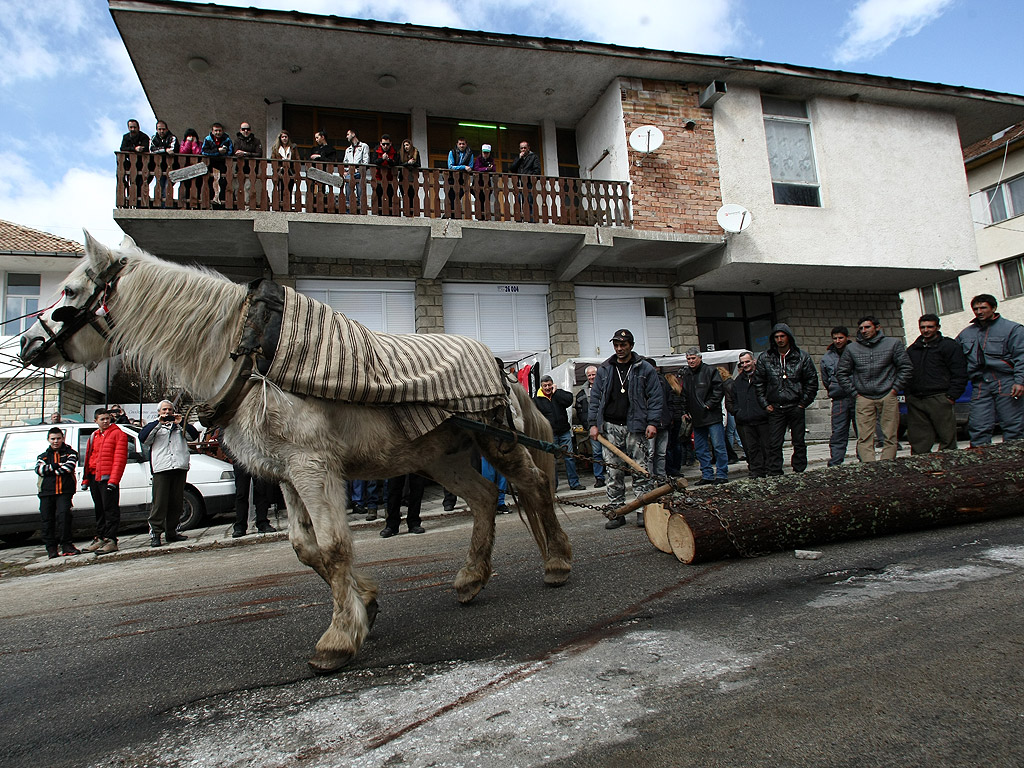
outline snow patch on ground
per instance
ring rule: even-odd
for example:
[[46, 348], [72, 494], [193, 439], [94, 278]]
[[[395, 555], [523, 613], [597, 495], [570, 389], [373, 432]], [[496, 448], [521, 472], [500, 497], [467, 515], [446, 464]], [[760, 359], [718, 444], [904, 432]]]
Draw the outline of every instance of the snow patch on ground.
[[224, 768], [296, 765], [312, 768], [399, 766], [406, 768], [450, 768], [535, 765], [636, 737], [630, 721], [650, 713], [645, 695], [652, 688], [733, 678], [732, 682], [718, 688], [725, 695], [736, 686], [735, 677], [753, 665], [754, 658], [680, 631], [637, 631], [527, 664], [503, 661], [451, 662], [426, 669], [415, 666], [358, 672], [284, 687], [229, 695], [181, 710], [170, 730], [155, 740], [150, 754], [117, 754], [103, 765], [146, 765], [155, 768]]
[[982, 553], [983, 557], [1008, 565], [1020, 567], [1024, 567], [1024, 546], [1003, 546], [989, 549]]
[[853, 576], [835, 585], [820, 596], [809, 602], [809, 606], [815, 608], [837, 607], [861, 603], [901, 593], [920, 593], [951, 589], [963, 583], [983, 580], [1007, 573], [1004, 569], [998, 567], [972, 564], [931, 570], [917, 570], [910, 566], [897, 564], [886, 567], [882, 572], [863, 576]]

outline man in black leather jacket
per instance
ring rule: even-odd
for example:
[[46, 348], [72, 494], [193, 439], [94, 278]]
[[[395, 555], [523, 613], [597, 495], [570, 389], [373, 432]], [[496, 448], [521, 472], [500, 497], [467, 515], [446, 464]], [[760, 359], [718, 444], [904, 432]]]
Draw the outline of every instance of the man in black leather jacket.
[[[724, 395], [723, 383], [717, 368], [702, 363], [702, 356], [697, 348], [691, 348], [686, 351], [687, 368], [681, 369], [679, 374], [686, 411], [686, 416], [693, 426], [695, 450], [700, 464], [702, 478], [696, 484], [728, 483], [728, 458], [724, 430], [722, 406]], [[713, 465], [709, 445], [714, 449], [714, 463]]]
[[791, 464], [794, 472], [803, 472], [807, 465], [805, 410], [814, 400], [818, 389], [818, 374], [809, 354], [799, 348], [789, 326], [784, 323], [774, 325], [769, 349], [759, 355], [755, 366], [754, 381], [759, 403], [769, 412], [769, 428], [770, 450], [767, 459], [767, 476], [780, 476], [784, 473], [782, 449], [787, 428], [790, 432], [793, 449]]

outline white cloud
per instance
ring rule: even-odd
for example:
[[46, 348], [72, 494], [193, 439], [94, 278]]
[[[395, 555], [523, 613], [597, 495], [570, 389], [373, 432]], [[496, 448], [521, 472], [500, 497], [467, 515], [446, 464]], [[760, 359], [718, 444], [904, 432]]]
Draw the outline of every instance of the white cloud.
[[113, 219], [116, 178], [113, 170], [102, 172], [85, 168], [70, 168], [61, 177], [51, 180], [44, 178], [17, 153], [1, 153], [0, 166], [6, 170], [0, 178], [0, 208], [4, 219], [81, 242], [83, 229], [88, 229], [104, 242], [119, 242], [124, 235]]
[[850, 12], [850, 17], [844, 29], [844, 39], [833, 57], [837, 64], [848, 64], [854, 61], [868, 59], [883, 52], [898, 39], [915, 35], [925, 26], [940, 17], [956, 0], [863, 0]]
[[83, 55], [99, 37], [106, 34], [99, 25], [99, 5], [91, 0], [63, 0], [60, 4], [41, 2], [6, 3], [0, 18], [0, 85], [7, 86], [25, 80], [60, 77], [70, 71], [79, 71], [89, 58]]

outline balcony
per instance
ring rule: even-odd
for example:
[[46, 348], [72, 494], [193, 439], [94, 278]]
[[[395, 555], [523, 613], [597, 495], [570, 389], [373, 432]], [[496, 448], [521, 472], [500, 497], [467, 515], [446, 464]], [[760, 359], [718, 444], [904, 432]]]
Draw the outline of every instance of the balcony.
[[618, 227], [631, 227], [628, 182], [606, 181], [496, 173], [476, 173], [431, 169], [379, 169], [374, 166], [351, 166], [335, 163], [187, 156], [162, 157], [119, 152], [116, 207], [204, 210], [239, 210], [483, 221]]
[[237, 279], [250, 279], [268, 268], [276, 275], [308, 274], [310, 262], [339, 261], [418, 263], [423, 278], [439, 278], [448, 263], [477, 264], [542, 270], [537, 279], [571, 280], [588, 268], [641, 268], [671, 270], [723, 245], [724, 237], [637, 230], [633, 225], [628, 182], [496, 173], [485, 174], [432, 169], [387, 169], [331, 163], [117, 153], [116, 222], [143, 247], [165, 258], [202, 263]]

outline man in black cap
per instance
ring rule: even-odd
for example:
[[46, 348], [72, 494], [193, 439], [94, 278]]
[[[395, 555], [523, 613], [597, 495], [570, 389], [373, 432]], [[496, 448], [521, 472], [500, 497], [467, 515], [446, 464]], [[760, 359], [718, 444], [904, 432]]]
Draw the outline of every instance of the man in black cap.
[[[656, 422], [660, 416], [664, 403], [664, 396], [657, 371], [648, 361], [633, 353], [634, 337], [628, 329], [617, 330], [611, 340], [615, 353], [599, 367], [594, 382], [589, 403], [590, 438], [595, 441], [602, 432], [606, 439], [643, 466], [648, 463], [644, 454], [645, 441], [654, 438], [657, 433]], [[618, 507], [625, 504], [625, 473], [621, 462], [608, 454], [607, 479], [606, 491], [611, 507]], [[609, 520], [605, 527], [612, 530], [625, 524], [624, 516]], [[633, 489], [636, 496], [647, 490], [646, 483], [634, 478]], [[643, 526], [643, 511], [638, 511], [637, 526]]]

